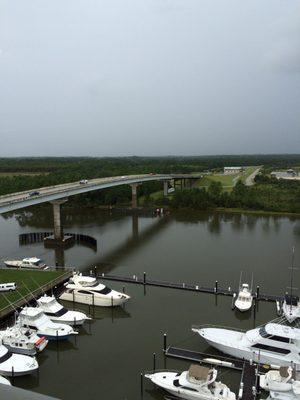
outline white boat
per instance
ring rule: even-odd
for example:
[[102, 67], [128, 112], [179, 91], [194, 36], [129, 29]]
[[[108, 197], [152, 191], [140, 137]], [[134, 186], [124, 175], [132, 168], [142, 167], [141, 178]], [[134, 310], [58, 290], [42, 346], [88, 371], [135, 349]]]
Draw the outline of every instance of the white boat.
[[290, 295], [285, 295], [284, 300], [282, 306], [282, 311], [287, 320], [291, 323], [297, 319], [298, 318], [300, 318], [300, 303], [299, 298], [298, 296]]
[[75, 273], [70, 279], [66, 285], [66, 289], [58, 299], [72, 301], [84, 304], [99, 306], [118, 306], [129, 300], [131, 297], [123, 293], [118, 292], [109, 288], [103, 284], [96, 278]]
[[243, 283], [240, 289], [236, 300], [234, 304], [236, 308], [242, 312], [248, 311], [252, 306], [253, 298], [251, 291], [248, 284], [247, 283]]
[[84, 313], [79, 311], [68, 310], [59, 303], [54, 296], [49, 296], [45, 295], [37, 299], [38, 307], [54, 322], [63, 323], [76, 326], [81, 325], [87, 320], [92, 319]]
[[11, 384], [9, 380], [1, 376], [0, 377], [0, 384], [7, 385], [9, 385], [10, 387]]
[[222, 400], [226, 399], [231, 400], [235, 400], [236, 398], [235, 394], [224, 384], [216, 381], [217, 375], [217, 369], [211, 369], [198, 365], [191, 365], [188, 371], [180, 373], [166, 371], [164, 372], [158, 372], [149, 374], [145, 374], [145, 377], [151, 380], [155, 384], [178, 398], [190, 400], [194, 400], [198, 399], [205, 400]]
[[279, 370], [271, 370], [264, 375], [260, 375], [259, 379], [260, 387], [270, 393], [269, 399], [290, 400], [300, 400], [300, 381], [296, 379], [296, 374], [292, 367], [280, 367]]
[[290, 366], [292, 362], [296, 367], [300, 371], [300, 329], [270, 322], [263, 326], [245, 332], [227, 328], [212, 327], [192, 328], [193, 331], [197, 333], [206, 340], [208, 344], [216, 348], [222, 352], [241, 359], [251, 360], [272, 365]]
[[8, 260], [4, 261], [4, 264], [8, 267], [12, 268], [31, 269], [48, 269], [48, 266], [44, 263], [42, 263], [42, 260], [36, 257], [32, 257], [30, 258], [25, 258], [21, 260]]
[[0, 374], [7, 376], [14, 376], [30, 374], [38, 369], [38, 364], [36, 358], [25, 355], [12, 353], [3, 345], [0, 345]]
[[3, 345], [5, 345], [10, 352], [28, 355], [33, 356], [38, 352], [42, 351], [46, 346], [49, 342], [43, 337], [39, 337], [36, 332], [36, 331], [26, 327], [23, 327], [18, 323], [13, 326], [6, 329], [7, 330], [0, 331], [0, 339]]
[[44, 337], [49, 340], [57, 340], [68, 339], [72, 335], [79, 333], [74, 331], [72, 327], [66, 324], [59, 323], [55, 323], [48, 318], [43, 312], [40, 308], [30, 307], [24, 307], [20, 313], [18, 318], [18, 322], [23, 326], [28, 327], [37, 331], [37, 336]]

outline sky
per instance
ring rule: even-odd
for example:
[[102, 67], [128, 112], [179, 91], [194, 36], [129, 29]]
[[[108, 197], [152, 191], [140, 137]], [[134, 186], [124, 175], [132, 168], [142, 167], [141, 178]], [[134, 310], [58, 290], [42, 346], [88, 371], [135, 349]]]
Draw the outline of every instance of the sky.
[[300, 153], [300, 2], [290, 0], [56, 0], [0, 0], [0, 156], [92, 156], [237, 154], [270, 153]]

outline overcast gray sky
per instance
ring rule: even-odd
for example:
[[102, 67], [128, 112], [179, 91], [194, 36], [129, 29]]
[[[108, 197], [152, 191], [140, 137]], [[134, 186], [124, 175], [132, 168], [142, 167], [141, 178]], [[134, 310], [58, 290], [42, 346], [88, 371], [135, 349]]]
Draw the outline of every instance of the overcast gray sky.
[[93, 156], [128, 155], [271, 153], [300, 152], [300, 6], [298, 1], [283, 0], [22, 0], [0, 0], [0, 156], [89, 155]]

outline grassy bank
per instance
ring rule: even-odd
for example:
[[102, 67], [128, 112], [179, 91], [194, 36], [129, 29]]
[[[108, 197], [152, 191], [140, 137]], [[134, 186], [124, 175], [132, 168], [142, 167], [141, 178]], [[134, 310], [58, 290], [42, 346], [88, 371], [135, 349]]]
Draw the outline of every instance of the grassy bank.
[[54, 286], [67, 277], [68, 272], [64, 271], [46, 271], [24, 270], [18, 270], [0, 269], [0, 283], [4, 283], [15, 282], [17, 285], [17, 290], [12, 292], [0, 292], [0, 314], [7, 310], [9, 311], [11, 304], [19, 305], [18, 303], [26, 297], [28, 297], [32, 292], [37, 295], [41, 292], [41, 287], [44, 287], [47, 291], [52, 285]]

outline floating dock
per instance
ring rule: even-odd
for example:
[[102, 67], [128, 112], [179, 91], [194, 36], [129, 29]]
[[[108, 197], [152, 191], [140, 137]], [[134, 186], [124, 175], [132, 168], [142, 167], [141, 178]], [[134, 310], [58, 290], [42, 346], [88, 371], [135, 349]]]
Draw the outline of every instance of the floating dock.
[[[212, 287], [207, 287], [200, 284], [196, 284], [161, 281], [157, 280], [152, 280], [147, 278], [145, 272], [141, 278], [136, 275], [130, 277], [101, 273], [103, 274], [96, 274], [98, 279], [107, 280], [135, 284], [152, 286], [196, 292], [203, 293], [228, 296], [232, 296], [237, 293], [234, 290], [221, 288], [218, 281], [215, 281], [215, 285]], [[256, 291], [253, 295], [255, 301], [266, 301], [270, 302], [283, 301], [283, 296], [279, 296], [266, 294], [260, 294], [260, 286], [257, 286]]]

